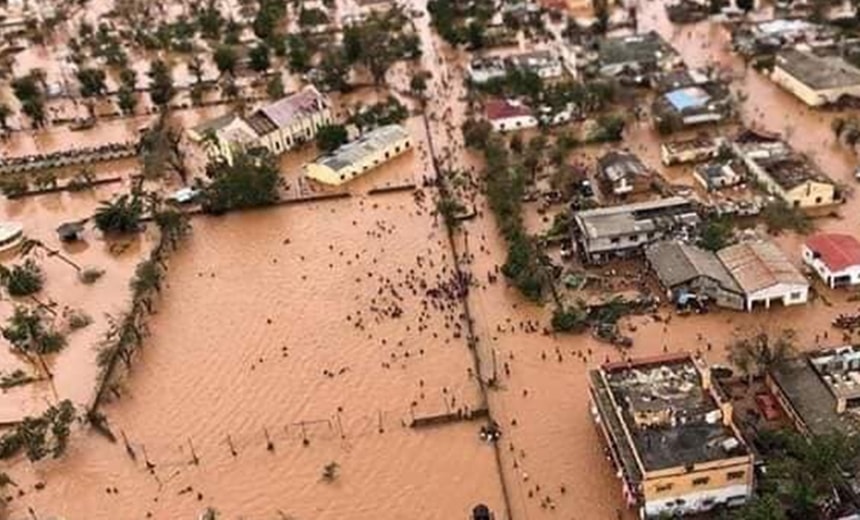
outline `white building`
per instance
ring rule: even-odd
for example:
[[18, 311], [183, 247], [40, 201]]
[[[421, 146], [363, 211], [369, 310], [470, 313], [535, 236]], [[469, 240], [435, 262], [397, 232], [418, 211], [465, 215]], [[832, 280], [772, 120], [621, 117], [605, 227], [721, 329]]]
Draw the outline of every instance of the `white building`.
[[319, 128], [332, 124], [331, 103], [314, 86], [307, 86], [300, 91], [260, 108], [247, 117], [231, 114], [204, 123], [190, 130], [188, 135], [192, 140], [203, 144], [210, 156], [221, 156], [231, 163], [234, 151], [258, 147], [264, 147], [274, 154], [278, 155], [314, 138]]
[[745, 307], [748, 311], [762, 307], [769, 309], [772, 303], [781, 303], [786, 306], [805, 303], [808, 297], [809, 284], [806, 279], [774, 243], [762, 241], [744, 242], [723, 249], [717, 252], [717, 256], [738, 284], [745, 294]]
[[472, 83], [477, 84], [484, 84], [492, 80], [502, 78], [506, 76], [507, 72], [504, 62], [501, 58], [493, 57], [487, 58], [476, 58], [470, 61], [466, 69], [467, 76]]
[[850, 285], [860, 284], [860, 242], [851, 235], [823, 233], [810, 236], [802, 247], [802, 255], [804, 263], [813, 269], [826, 284], [832, 288]]
[[521, 130], [538, 126], [538, 121], [529, 107], [517, 101], [501, 99], [490, 99], [485, 104], [485, 114], [493, 129], [498, 132], [503, 132], [513, 130]]
[[330, 154], [319, 158], [316, 162], [305, 165], [305, 172], [307, 177], [324, 184], [333, 185], [340, 185], [353, 179], [411, 149], [411, 137], [406, 129], [398, 125], [389, 125], [372, 130], [355, 141], [345, 144]]
[[562, 60], [554, 52], [547, 50], [543, 50], [514, 55], [509, 57], [508, 60], [512, 67], [532, 72], [543, 79], [551, 79], [561, 77], [564, 73], [564, 69], [562, 65]]
[[854, 67], [838, 56], [819, 56], [811, 52], [794, 49], [782, 51], [777, 55], [771, 79], [810, 106], [819, 106], [838, 102], [843, 97], [860, 97], [860, 69]]

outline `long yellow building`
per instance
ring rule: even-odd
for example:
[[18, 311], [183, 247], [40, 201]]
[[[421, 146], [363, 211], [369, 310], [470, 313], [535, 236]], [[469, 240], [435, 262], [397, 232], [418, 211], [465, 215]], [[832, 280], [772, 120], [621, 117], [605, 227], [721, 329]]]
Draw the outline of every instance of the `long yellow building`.
[[354, 141], [343, 145], [332, 153], [321, 157], [316, 162], [305, 165], [305, 172], [307, 177], [324, 184], [333, 185], [341, 185], [396, 157], [412, 149], [411, 137], [406, 129], [398, 125], [388, 125], [373, 130]]
[[646, 519], [705, 512], [720, 506], [732, 507], [745, 503], [753, 492], [753, 456], [733, 422], [731, 404], [712, 383], [709, 370], [702, 362], [685, 354], [675, 354], [607, 364], [590, 373], [592, 412], [622, 482], [622, 491], [629, 507], [637, 507], [641, 518]]

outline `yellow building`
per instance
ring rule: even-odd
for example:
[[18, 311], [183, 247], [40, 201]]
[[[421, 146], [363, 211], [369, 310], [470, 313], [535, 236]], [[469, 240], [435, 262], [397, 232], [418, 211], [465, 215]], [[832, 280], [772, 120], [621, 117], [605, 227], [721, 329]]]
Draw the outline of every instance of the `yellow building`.
[[798, 208], [812, 208], [832, 205], [839, 202], [837, 189], [835, 183], [820, 171], [810, 159], [793, 151], [788, 144], [774, 137], [748, 131], [741, 134], [732, 145], [734, 150], [757, 180], [770, 193], [779, 197], [790, 206]]
[[777, 55], [771, 79], [810, 106], [818, 106], [838, 102], [843, 96], [852, 97], [860, 97], [860, 70], [848, 63], [839, 56], [819, 56], [809, 51], [790, 49], [781, 52]]
[[709, 369], [700, 361], [686, 354], [674, 354], [606, 364], [590, 373], [592, 412], [622, 482], [622, 492], [629, 507], [638, 507], [641, 519], [699, 513], [721, 506], [733, 507], [745, 503], [753, 492], [753, 456], [733, 422], [731, 402], [712, 383]]
[[332, 123], [331, 107], [328, 99], [312, 86], [307, 86], [300, 91], [263, 106], [247, 117], [231, 114], [208, 121], [189, 130], [189, 137], [192, 141], [200, 143], [212, 158], [221, 157], [232, 163], [234, 152], [255, 147], [264, 147], [276, 156], [313, 139], [319, 129]]
[[318, 158], [316, 162], [305, 165], [306, 176], [321, 183], [331, 185], [341, 185], [395, 157], [410, 150], [412, 146], [410, 136], [406, 129], [398, 125], [388, 125], [372, 130], [355, 141], [345, 144], [329, 155]]

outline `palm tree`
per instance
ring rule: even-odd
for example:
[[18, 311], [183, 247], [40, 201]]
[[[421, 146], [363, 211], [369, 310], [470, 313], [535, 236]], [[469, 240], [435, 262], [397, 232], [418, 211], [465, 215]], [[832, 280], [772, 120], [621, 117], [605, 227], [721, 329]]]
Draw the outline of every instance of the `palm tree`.
[[13, 350], [23, 355], [31, 361], [35, 357], [49, 378], [53, 377], [44, 360], [44, 355], [51, 354], [58, 352], [66, 345], [66, 338], [59, 333], [46, 327], [42, 315], [23, 306], [16, 306], [13, 315], [8, 319], [6, 327], [1, 328], [2, 336], [12, 344]]
[[94, 221], [97, 228], [104, 233], [130, 233], [140, 231], [140, 220], [144, 210], [142, 201], [138, 193], [132, 193], [131, 195], [127, 194], [122, 195], [114, 201], [102, 201], [96, 211], [94, 217]]

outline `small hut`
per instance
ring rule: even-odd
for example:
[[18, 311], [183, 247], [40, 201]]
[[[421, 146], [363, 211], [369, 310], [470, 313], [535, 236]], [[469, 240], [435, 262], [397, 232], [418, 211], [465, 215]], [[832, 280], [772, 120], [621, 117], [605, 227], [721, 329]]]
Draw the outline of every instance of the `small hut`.
[[66, 242], [72, 242], [80, 240], [81, 236], [80, 236], [84, 229], [85, 220], [81, 221], [77, 221], [64, 223], [59, 226], [56, 230], [61, 241]]

